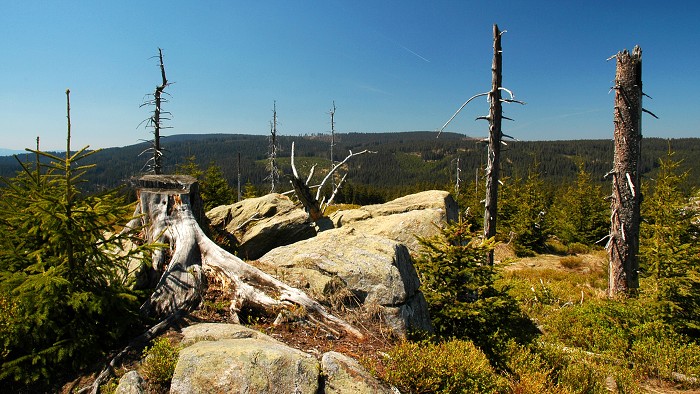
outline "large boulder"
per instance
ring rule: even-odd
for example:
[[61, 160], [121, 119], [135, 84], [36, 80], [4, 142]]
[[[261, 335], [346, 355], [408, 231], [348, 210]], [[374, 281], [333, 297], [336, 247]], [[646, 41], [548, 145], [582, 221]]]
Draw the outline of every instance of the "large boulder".
[[291, 244], [298, 241], [312, 237], [316, 234], [313, 224], [309, 222], [307, 213], [298, 207], [286, 196], [274, 193], [258, 198], [246, 199], [235, 204], [216, 207], [206, 213], [212, 227], [233, 237], [238, 247], [238, 255], [245, 259], [256, 259], [275, 247]]
[[321, 361], [321, 368], [324, 376], [323, 385], [325, 394], [388, 394], [393, 393], [392, 389], [383, 384], [362, 367], [356, 360], [341, 353], [331, 351], [323, 354]]
[[283, 279], [293, 286], [307, 290], [311, 295], [321, 299], [332, 299], [336, 293], [348, 292], [361, 305], [372, 308], [379, 307], [388, 326], [401, 336], [405, 335], [409, 329], [432, 330], [424, 296], [419, 290], [419, 281], [409, 251], [403, 244], [381, 236], [364, 234], [352, 228], [343, 228], [320, 232], [316, 237], [272, 250], [259, 259], [262, 268]]
[[320, 366], [318, 361], [312, 356], [276, 341], [251, 338], [240, 338], [236, 339], [203, 340], [181, 349], [171, 384], [170, 393], [258, 393], [275, 394], [302, 393], [315, 394], [319, 391]]
[[285, 393], [335, 394], [392, 393], [390, 389], [375, 378], [354, 359], [337, 352], [325, 352], [319, 361], [311, 355], [290, 347], [262, 333], [237, 324], [203, 323], [183, 328], [181, 348], [171, 385], [170, 393], [239, 393], [264, 394]]
[[344, 227], [356, 229], [359, 233], [380, 235], [401, 243], [407, 246], [412, 253], [419, 253], [421, 248], [417, 237], [427, 238], [439, 234], [439, 229], [445, 222], [457, 220], [458, 216], [457, 204], [448, 192], [444, 191], [432, 190], [402, 197], [383, 204], [364, 206], [360, 208], [348, 210], [341, 210], [333, 213], [330, 218], [336, 228]]
[[355, 209], [335, 211], [330, 217], [336, 227], [344, 226], [352, 222], [413, 211], [426, 210], [435, 210], [441, 212], [442, 219], [448, 221], [454, 221], [458, 219], [458, 208], [457, 204], [449, 192], [440, 190], [430, 190], [401, 197], [383, 204], [369, 205]]

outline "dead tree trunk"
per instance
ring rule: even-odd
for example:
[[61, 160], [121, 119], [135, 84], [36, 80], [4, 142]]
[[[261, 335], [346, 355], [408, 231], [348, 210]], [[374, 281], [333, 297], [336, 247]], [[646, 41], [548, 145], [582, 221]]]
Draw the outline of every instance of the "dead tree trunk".
[[148, 119], [144, 120], [146, 128], [153, 128], [154, 137], [151, 142], [151, 146], [142, 153], [152, 151], [153, 155], [147, 162], [146, 167], [150, 167], [154, 174], [158, 175], [162, 173], [162, 148], [160, 142], [161, 132], [163, 128], [169, 128], [162, 125], [164, 120], [169, 120], [168, 115], [171, 114], [167, 111], [163, 111], [162, 104], [168, 100], [163, 96], [166, 87], [171, 83], [167, 80], [165, 70], [163, 59], [162, 49], [158, 47], [158, 56], [161, 75], [161, 84], [156, 87], [152, 95], [153, 99], [146, 100], [141, 106], [154, 106], [154, 110], [152, 115]]
[[161, 73], [162, 82], [161, 85], [157, 86], [154, 93], [155, 106], [153, 123], [154, 129], [154, 141], [153, 145], [154, 153], [153, 160], [154, 158], [154, 164], [153, 166], [155, 174], [162, 174], [162, 168], [160, 139], [162, 108], [162, 95], [168, 84], [163, 61], [162, 49], [159, 47], [159, 62]]
[[609, 296], [633, 295], [639, 286], [638, 272], [639, 266], [638, 256], [639, 248], [640, 208], [642, 200], [639, 169], [641, 153], [641, 142], [642, 138], [641, 125], [642, 103], [641, 50], [637, 45], [630, 54], [626, 49], [615, 56], [617, 62], [615, 83], [614, 130], [614, 141], [615, 149], [613, 169], [609, 174], [612, 178], [611, 215], [611, 227], [607, 249], [610, 261], [608, 291]]
[[279, 172], [276, 161], [277, 157], [278, 148], [277, 137], [277, 121], [276, 102], [274, 102], [273, 107], [273, 119], [270, 123], [270, 128], [271, 130], [269, 142], [269, 159], [271, 188], [270, 193], [275, 193], [277, 186], [279, 183]]
[[[500, 155], [502, 135], [501, 125], [502, 121], [502, 105], [501, 96], [502, 74], [502, 60], [501, 33], [496, 25], [493, 26], [494, 43], [493, 47], [494, 51], [492, 67], [492, 89], [488, 95], [490, 106], [488, 118], [489, 122], [489, 141], [486, 174], [486, 189], [484, 223], [484, 235], [487, 239], [496, 236], [497, 203], [500, 163]], [[488, 263], [493, 266], [494, 258], [493, 250], [488, 253]]]

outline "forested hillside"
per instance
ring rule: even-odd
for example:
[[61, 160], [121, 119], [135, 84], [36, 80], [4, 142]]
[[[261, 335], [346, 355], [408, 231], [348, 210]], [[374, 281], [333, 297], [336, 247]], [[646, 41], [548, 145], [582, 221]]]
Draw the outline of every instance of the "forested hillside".
[[[434, 131], [386, 133], [354, 133], [336, 134], [335, 160], [340, 162], [350, 151], [356, 152], [367, 149], [377, 153], [354, 157], [347, 166], [348, 177], [346, 186], [337, 198], [337, 202], [352, 202], [362, 204], [380, 202], [416, 191], [431, 188], [448, 188], [455, 184], [458, 157], [462, 182], [470, 182], [485, 165], [486, 146], [479, 140], [454, 133], [442, 133], [438, 139]], [[231, 186], [236, 188], [239, 153], [242, 184], [250, 183], [260, 193], [268, 191], [270, 186], [265, 179], [269, 174], [267, 158], [269, 142], [267, 136], [233, 134], [171, 135], [164, 139], [164, 171], [172, 174], [192, 156], [200, 167], [218, 166]], [[612, 140], [571, 140], [567, 141], [512, 141], [504, 148], [502, 170], [505, 178], [523, 178], [535, 168], [546, 183], [555, 185], [575, 181], [580, 161], [596, 181], [603, 182], [603, 177], [612, 167], [613, 149]], [[105, 149], [89, 158], [99, 166], [87, 176], [88, 188], [95, 190], [115, 187], [142, 173], [147, 156], [138, 156], [148, 147], [144, 143], [118, 148]], [[295, 153], [300, 170], [317, 163], [317, 174], [330, 167], [330, 134], [313, 134], [301, 136], [280, 136], [278, 159], [283, 177], [291, 172], [289, 161], [293, 141], [296, 147]], [[647, 138], [643, 144], [641, 173], [650, 178], [658, 166], [658, 159], [665, 156], [669, 149], [676, 151], [676, 158], [683, 161], [683, 169], [700, 170], [700, 139], [671, 139]], [[14, 157], [0, 157], [0, 176], [13, 176], [20, 167]], [[689, 186], [697, 186], [700, 182], [691, 176]]]

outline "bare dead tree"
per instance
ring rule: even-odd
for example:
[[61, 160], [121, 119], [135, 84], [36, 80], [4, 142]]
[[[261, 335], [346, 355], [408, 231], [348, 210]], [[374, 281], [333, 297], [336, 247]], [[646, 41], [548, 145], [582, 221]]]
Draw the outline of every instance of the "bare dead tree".
[[[377, 153], [368, 150], [364, 150], [360, 152], [354, 153], [350, 150], [348, 155], [345, 159], [333, 166], [325, 176], [319, 185], [313, 186], [309, 186], [315, 170], [315, 165], [311, 168], [308, 176], [306, 180], [301, 179], [295, 165], [295, 154], [294, 143], [292, 143], [291, 154], [291, 165], [293, 174], [290, 180], [292, 184], [295, 194], [307, 211], [311, 220], [317, 222], [322, 218], [325, 210], [330, 204], [345, 180], [348, 174], [345, 174], [337, 186], [333, 189], [332, 194], [328, 200], [321, 197], [323, 186], [333, 177], [334, 173], [338, 170], [353, 157], [368, 153]], [[312, 188], [317, 188], [316, 195], [311, 190]]]
[[642, 199], [640, 175], [641, 142], [642, 138], [641, 116], [644, 111], [655, 117], [657, 116], [642, 108], [642, 50], [636, 45], [632, 52], [624, 50], [609, 59], [616, 58], [615, 92], [614, 117], [614, 144], [615, 148], [613, 169], [606, 175], [612, 177], [611, 214], [611, 228], [606, 248], [610, 259], [609, 272], [608, 293], [610, 297], [634, 295], [639, 287], [639, 265], [638, 254], [639, 250], [640, 210]]
[[456, 169], [455, 190], [455, 196], [459, 196], [460, 190], [461, 181], [461, 177], [460, 158], [458, 157], [452, 161], [456, 162]]
[[[475, 95], [468, 99], [442, 127], [439, 131], [442, 132], [445, 128], [468, 103], [478, 97], [487, 96], [490, 104], [489, 115], [476, 118], [489, 121], [488, 155], [486, 171], [486, 192], [484, 218], [484, 238], [490, 238], [496, 235], [497, 202], [500, 166], [500, 153], [503, 142], [503, 137], [514, 138], [503, 133], [501, 125], [503, 119], [513, 120], [502, 115], [502, 103], [511, 103], [526, 104], [523, 102], [515, 99], [513, 93], [502, 86], [502, 58], [501, 35], [507, 31], [500, 31], [495, 23], [493, 29], [494, 45], [492, 68], [492, 86], [491, 91]], [[493, 265], [493, 250], [488, 255], [488, 263]], [[502, 98], [501, 91], [506, 91], [510, 98]]]
[[168, 102], [167, 98], [163, 97], [164, 94], [168, 95], [164, 90], [171, 84], [167, 79], [164, 65], [162, 49], [158, 47], [158, 56], [161, 75], [161, 84], [156, 87], [152, 97], [146, 100], [141, 106], [154, 106], [153, 114], [146, 120], [146, 128], [152, 128], [154, 136], [150, 142], [151, 146], [140, 154], [151, 151], [153, 155], [145, 166], [150, 168], [154, 174], [162, 174], [162, 150], [160, 142], [161, 132], [163, 129], [172, 128], [163, 125], [163, 121], [170, 120], [171, 113], [162, 109], [162, 104]]
[[[330, 114], [331, 132], [330, 154], [330, 158], [331, 168], [335, 165], [334, 157], [335, 137], [335, 124], [334, 117], [336, 110], [335, 102], [333, 100], [333, 106], [329, 113]], [[335, 180], [332, 176], [331, 181], [331, 189], [335, 191]]]
[[[490, 106], [488, 118], [489, 122], [489, 140], [486, 173], [486, 191], [484, 221], [484, 237], [489, 238], [496, 236], [496, 228], [498, 187], [500, 166], [500, 152], [502, 136], [502, 130], [501, 126], [502, 120], [501, 88], [502, 84], [502, 61], [501, 32], [499, 32], [498, 26], [494, 24], [493, 28], [494, 42], [494, 50], [492, 68], [492, 89], [489, 95]], [[492, 266], [494, 257], [492, 249], [488, 255], [488, 261]]]
[[279, 183], [279, 172], [276, 161], [279, 148], [277, 141], [277, 122], [276, 101], [274, 101], [273, 106], [273, 118], [270, 124], [269, 151], [269, 165], [270, 173], [269, 178], [271, 182], [271, 188], [270, 192], [274, 193]]
[[238, 152], [237, 159], [237, 201], [240, 202], [242, 198], [241, 197], [241, 154], [242, 153]]

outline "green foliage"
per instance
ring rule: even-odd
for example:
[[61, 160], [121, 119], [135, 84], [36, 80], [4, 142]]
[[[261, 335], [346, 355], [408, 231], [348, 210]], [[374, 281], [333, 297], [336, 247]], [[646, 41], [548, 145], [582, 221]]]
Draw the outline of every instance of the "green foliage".
[[392, 348], [388, 353], [385, 363], [385, 380], [396, 387], [403, 393], [496, 393], [503, 392], [505, 388], [505, 382], [492, 368], [486, 356], [471, 341], [457, 340], [450, 340], [445, 342], [437, 343], [423, 342], [419, 343], [403, 342]]
[[439, 336], [444, 337], [469, 338], [489, 356], [494, 364], [498, 364], [504, 344], [513, 337], [523, 342], [530, 340], [535, 333], [534, 326], [521, 312], [515, 300], [508, 295], [506, 291], [497, 289], [494, 285], [496, 274], [495, 268], [487, 263], [486, 254], [495, 247], [494, 239], [482, 240], [470, 231], [469, 225], [463, 222], [447, 224], [439, 235], [428, 239], [419, 239], [423, 249], [422, 255], [416, 259], [416, 266], [422, 285], [421, 289], [427, 300], [434, 329]]
[[187, 158], [186, 163], [178, 166], [177, 171], [179, 173], [189, 175], [197, 178], [200, 184], [200, 194], [204, 203], [204, 210], [208, 211], [213, 208], [218, 206], [231, 204], [235, 201], [233, 189], [229, 185], [225, 178], [221, 168], [213, 163], [210, 163], [206, 170], [202, 170], [197, 163], [195, 155]]
[[690, 376], [700, 376], [700, 344], [688, 340], [688, 338], [675, 332], [672, 327], [658, 320], [649, 322], [633, 328], [632, 335], [635, 339], [629, 351], [629, 360], [634, 363], [636, 372], [647, 377], [669, 380], [673, 380], [673, 373], [681, 373]]
[[566, 244], [577, 243], [588, 245], [592, 245], [607, 235], [610, 227], [609, 220], [609, 205], [605, 200], [605, 195], [600, 184], [593, 183], [591, 175], [585, 169], [581, 162], [575, 183], [564, 188], [562, 193], [556, 196], [552, 210], [554, 219], [553, 230], [560, 239]]
[[605, 386], [605, 381], [610, 372], [593, 361], [565, 351], [560, 347], [553, 346], [540, 343], [529, 346], [522, 346], [511, 344], [508, 366], [511, 380], [510, 385], [511, 392], [518, 393], [604, 393], [609, 392]]
[[508, 239], [512, 236], [516, 256], [531, 256], [546, 250], [546, 243], [551, 234], [550, 214], [551, 196], [547, 191], [543, 181], [540, 176], [537, 165], [529, 173], [525, 180], [519, 178], [507, 181], [502, 189], [502, 197], [499, 203], [498, 233], [502, 233], [501, 237]]
[[649, 320], [651, 316], [646, 308], [635, 300], [625, 301], [602, 300], [596, 299], [580, 305], [562, 309], [545, 323], [545, 327], [550, 337], [568, 346], [572, 346], [587, 351], [604, 354], [624, 355], [631, 345], [633, 338], [631, 329]]
[[[57, 381], [59, 375], [86, 366], [139, 324], [137, 295], [128, 287], [129, 262], [144, 258], [144, 248], [131, 248], [136, 236], [132, 231], [120, 232], [122, 223], [133, 211], [115, 191], [86, 196], [82, 196], [78, 188], [84, 174], [90, 167], [76, 164], [93, 153], [84, 149], [63, 158], [38, 151], [34, 152], [37, 158], [35, 167], [22, 163], [23, 172], [11, 179], [4, 179], [3, 197], [0, 201], [0, 295], [0, 382], [39, 385]], [[40, 164], [40, 157], [51, 160], [51, 164]]]
[[179, 355], [180, 347], [173, 345], [166, 337], [160, 337], [153, 341], [153, 346], [144, 348], [144, 358], [141, 365], [141, 370], [145, 378], [153, 383], [160, 384], [168, 384], [172, 379]]
[[244, 199], [255, 198], [261, 195], [261, 193], [256, 186], [254, 186], [251, 182], [247, 182], [244, 186], [243, 189], [242, 198]]
[[673, 155], [670, 151], [668, 157], [661, 160], [658, 175], [652, 183], [652, 193], [648, 193], [642, 206], [643, 221], [640, 233], [640, 267], [644, 275], [650, 278], [651, 285], [643, 290], [650, 292], [655, 300], [654, 306], [661, 317], [676, 326], [680, 330], [700, 340], [700, 323], [697, 318], [700, 314], [700, 244], [698, 243], [700, 214], [695, 201], [691, 201], [681, 190], [688, 174], [679, 172], [680, 161], [673, 161]]

